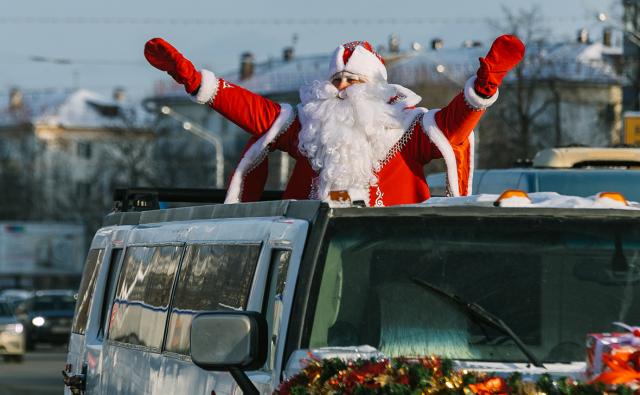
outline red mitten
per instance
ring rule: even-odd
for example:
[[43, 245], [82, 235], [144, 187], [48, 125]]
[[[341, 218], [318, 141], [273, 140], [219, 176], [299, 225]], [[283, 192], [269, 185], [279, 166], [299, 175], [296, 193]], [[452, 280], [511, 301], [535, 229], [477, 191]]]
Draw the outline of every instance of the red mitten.
[[474, 86], [475, 92], [486, 98], [493, 96], [496, 92], [506, 74], [522, 60], [525, 52], [525, 46], [515, 35], [502, 35], [494, 41], [486, 57], [479, 59], [480, 66], [477, 72], [477, 77]]
[[195, 94], [201, 83], [201, 74], [188, 59], [187, 59], [171, 45], [161, 38], [155, 38], [150, 40], [145, 44], [144, 53], [145, 57], [151, 65], [160, 70], [165, 71], [174, 78], [174, 80], [180, 84], [184, 85], [186, 91], [190, 94]]

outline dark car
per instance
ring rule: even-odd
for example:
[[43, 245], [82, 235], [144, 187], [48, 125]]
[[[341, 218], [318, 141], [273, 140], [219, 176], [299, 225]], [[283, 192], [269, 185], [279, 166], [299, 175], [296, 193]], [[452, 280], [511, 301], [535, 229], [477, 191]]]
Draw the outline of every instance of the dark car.
[[37, 344], [44, 343], [58, 345], [67, 343], [70, 334], [72, 321], [75, 308], [75, 295], [74, 291], [66, 290], [48, 290], [35, 292], [32, 297], [21, 303], [16, 309], [16, 314], [24, 326], [26, 338], [26, 345], [28, 350], [33, 350]]

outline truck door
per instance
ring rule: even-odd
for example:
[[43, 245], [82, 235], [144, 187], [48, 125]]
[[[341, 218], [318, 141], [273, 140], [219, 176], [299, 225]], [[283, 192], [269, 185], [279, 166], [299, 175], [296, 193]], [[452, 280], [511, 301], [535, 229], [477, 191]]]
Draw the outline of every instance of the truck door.
[[[124, 237], [131, 227], [121, 227], [98, 231], [94, 238], [85, 263], [84, 271], [79, 291], [69, 345], [69, 352], [65, 369], [66, 373], [70, 376], [77, 376], [76, 384], [86, 389], [86, 393], [95, 393], [98, 389], [101, 373], [99, 361], [101, 357], [104, 328], [104, 320], [110, 305], [105, 299], [112, 284], [114, 273], [117, 272], [122, 250]], [[70, 391], [66, 386], [65, 391]]]
[[189, 358], [190, 323], [194, 315], [203, 311], [238, 309], [264, 312], [269, 322], [271, 332], [269, 360], [260, 371], [248, 372], [249, 376], [263, 393], [270, 394], [279, 374], [278, 362], [283, 343], [281, 338], [287, 321], [286, 316], [290, 308], [293, 286], [286, 278], [296, 278], [290, 274], [296, 271], [301, 257], [308, 226], [305, 221], [275, 218], [219, 220], [212, 224], [190, 227], [184, 255], [173, 291], [162, 354], [161, 369], [155, 381], [147, 388], [148, 392], [222, 394], [240, 393], [230, 374], [221, 372], [207, 372], [194, 365]]
[[267, 362], [263, 371], [270, 375], [270, 387], [265, 389], [264, 393], [271, 393], [278, 385], [282, 377], [283, 356], [288, 325], [291, 313], [295, 288], [308, 231], [308, 223], [304, 221], [296, 221], [285, 220], [274, 223], [269, 243], [270, 253], [270, 264], [262, 310], [267, 320], [270, 335]]

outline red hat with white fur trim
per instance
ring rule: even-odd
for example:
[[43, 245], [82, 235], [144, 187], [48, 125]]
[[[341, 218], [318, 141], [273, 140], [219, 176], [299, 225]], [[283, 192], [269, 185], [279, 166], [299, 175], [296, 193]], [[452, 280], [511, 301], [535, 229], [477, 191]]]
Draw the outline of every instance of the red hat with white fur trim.
[[387, 72], [382, 58], [372, 47], [367, 41], [353, 41], [340, 46], [334, 51], [329, 68], [329, 80], [337, 73], [343, 72], [363, 77], [370, 81], [374, 81], [387, 80]]

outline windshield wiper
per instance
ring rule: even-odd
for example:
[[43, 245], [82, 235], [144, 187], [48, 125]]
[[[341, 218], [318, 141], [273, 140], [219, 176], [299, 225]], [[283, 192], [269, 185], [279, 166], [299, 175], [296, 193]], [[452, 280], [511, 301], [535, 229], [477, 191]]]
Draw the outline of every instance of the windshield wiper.
[[488, 324], [503, 333], [509, 336], [528, 359], [534, 366], [544, 368], [544, 366], [507, 324], [502, 321], [502, 320], [475, 303], [470, 303], [465, 301], [459, 297], [444, 290], [421, 279], [415, 277], [411, 279], [417, 284], [453, 302], [466, 313]]

